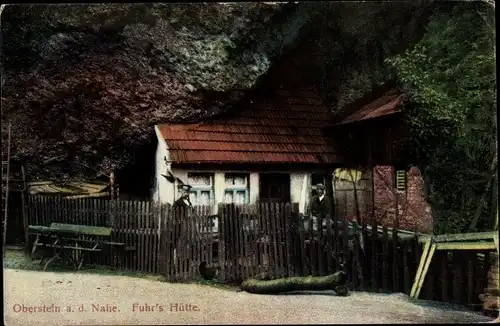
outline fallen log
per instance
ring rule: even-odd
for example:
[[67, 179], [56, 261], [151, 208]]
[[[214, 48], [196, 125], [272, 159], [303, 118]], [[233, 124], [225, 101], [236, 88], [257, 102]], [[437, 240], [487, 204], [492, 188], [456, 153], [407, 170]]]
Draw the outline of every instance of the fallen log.
[[273, 294], [296, 291], [311, 291], [334, 290], [338, 295], [345, 296], [349, 294], [347, 283], [348, 278], [346, 272], [340, 271], [333, 274], [325, 276], [290, 277], [271, 280], [262, 280], [251, 278], [244, 281], [240, 284], [240, 289], [247, 292], [257, 294]]

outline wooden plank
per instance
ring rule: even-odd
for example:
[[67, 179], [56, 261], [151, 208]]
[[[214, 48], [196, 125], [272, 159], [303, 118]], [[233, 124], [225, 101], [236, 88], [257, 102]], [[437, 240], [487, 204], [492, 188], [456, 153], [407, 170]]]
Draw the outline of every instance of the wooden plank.
[[149, 273], [155, 273], [155, 268], [154, 266], [156, 261], [155, 248], [156, 248], [154, 239], [156, 238], [156, 231], [154, 228], [153, 219], [154, 221], [154, 214], [152, 204], [151, 202], [145, 202], [145, 207], [147, 216], [148, 232], [148, 254], [149, 258], [148, 261]]
[[271, 225], [271, 220], [272, 216], [271, 211], [271, 205], [270, 203], [266, 203], [264, 212], [265, 212], [264, 216], [264, 220], [266, 233], [266, 245], [265, 247], [266, 251], [266, 255], [268, 262], [266, 270], [272, 275], [274, 274], [274, 270], [272, 270], [272, 266], [273, 266], [275, 262], [273, 262], [273, 245], [272, 243], [273, 241]]
[[323, 223], [322, 219], [318, 217], [317, 226], [318, 229], [317, 234], [317, 239], [319, 239], [315, 242], [316, 250], [317, 248], [318, 266], [318, 275], [323, 276], [326, 274], [324, 264], [323, 265], [324, 248], [322, 245], [324, 240], [323, 237], [323, 229], [322, 225]]
[[482, 242], [478, 243], [470, 242], [455, 242], [453, 243], [438, 243], [436, 249], [439, 250], [481, 250], [496, 249], [495, 243], [493, 242]]
[[293, 249], [294, 247], [292, 233], [292, 222], [291, 205], [290, 203], [286, 203], [283, 208], [284, 216], [284, 228], [285, 232], [284, 234], [285, 238], [286, 260], [286, 273], [285, 277], [291, 277], [295, 276], [295, 273], [292, 258], [294, 254]]
[[183, 263], [183, 280], [189, 280], [191, 275], [191, 266], [190, 262], [192, 261], [192, 257], [191, 253], [192, 249], [192, 237], [191, 216], [191, 212], [187, 208], [187, 218], [183, 219], [183, 224], [185, 228], [184, 236], [185, 238], [185, 244], [183, 247], [183, 252], [184, 256]]
[[235, 204], [235, 208], [233, 216], [234, 243], [235, 241], [234, 252], [235, 256], [233, 260], [235, 267], [235, 276], [234, 280], [238, 282], [242, 280], [243, 262], [243, 258], [241, 246], [241, 239], [242, 218], [241, 220], [242, 212], [240, 206]]
[[38, 209], [38, 201], [36, 196], [30, 195], [29, 194], [30, 204], [30, 214], [32, 218], [29, 223], [31, 225], [41, 225], [41, 223], [38, 214], [39, 210]]
[[462, 297], [464, 290], [464, 278], [461, 261], [463, 259], [462, 255], [458, 252], [454, 252], [453, 259], [453, 291], [452, 302], [458, 304], [462, 303], [463, 297]]
[[196, 278], [200, 262], [198, 256], [198, 234], [197, 230], [198, 212], [200, 211], [200, 207], [193, 208], [193, 214], [189, 220], [191, 241], [190, 246], [190, 264], [189, 262], [190, 279], [193, 280]]
[[275, 203], [269, 203], [269, 213], [268, 217], [269, 223], [269, 232], [271, 248], [271, 255], [273, 262], [272, 266], [274, 267], [272, 272], [278, 279], [280, 276], [279, 266], [278, 249], [277, 228], [276, 223], [277, 225], [277, 219], [278, 215], [276, 211], [276, 207]]
[[[205, 247], [203, 242], [205, 238], [203, 231], [203, 222], [206, 218], [207, 214], [207, 206], [203, 206], [201, 210], [200, 214], [197, 215], [196, 223], [197, 227], [197, 247], [196, 249], [198, 266], [202, 261], [206, 261], [206, 259], [204, 259], [203, 255], [205, 251]], [[211, 264], [210, 267], [212, 267]]]
[[68, 233], [78, 233], [87, 235], [102, 236], [109, 236], [112, 230], [111, 228], [82, 225], [67, 224], [59, 223], [52, 223], [50, 227], [51, 230], [63, 232]]
[[260, 216], [259, 205], [254, 205], [255, 210], [251, 213], [256, 216], [252, 217], [254, 225], [253, 232], [251, 232], [251, 239], [250, 237], [253, 261], [252, 266], [253, 264], [252, 272], [253, 276], [257, 275], [260, 271], [260, 267], [261, 255], [259, 240], [260, 234], [262, 229], [260, 221]]
[[50, 224], [46, 224], [45, 217], [44, 219], [45, 211], [43, 198], [42, 196], [38, 196], [37, 201], [37, 213], [39, 222], [37, 223], [40, 225], [46, 226], [50, 226]]
[[[498, 236], [498, 232], [494, 231], [488, 232], [479, 232], [471, 233], [449, 234], [444, 234], [440, 235], [432, 236], [434, 242], [447, 242], [460, 241], [483, 240], [488, 240], [492, 239], [496, 236]], [[431, 240], [431, 235], [423, 235], [419, 237], [419, 242], [427, 242]]]
[[382, 287], [384, 292], [388, 292], [389, 290], [389, 244], [387, 227], [385, 225], [383, 228], [383, 234], [382, 239], [383, 243], [382, 254]]
[[244, 240], [245, 252], [247, 263], [246, 271], [245, 274], [245, 278], [249, 278], [254, 276], [254, 252], [252, 246], [252, 234], [254, 231], [253, 208], [251, 205], [246, 205], [246, 216], [248, 220], [247, 222], [249, 227], [244, 230]]
[[[126, 227], [125, 224], [125, 220], [122, 214], [116, 214], [114, 218], [116, 223], [118, 227], [117, 241], [124, 243], [128, 246], [132, 245], [127, 242], [125, 231]], [[120, 252], [119, 255], [120, 255], [118, 260], [120, 269], [126, 269], [126, 261], [131, 253], [127, 252]], [[104, 203], [103, 210], [103, 216], [106, 216], [104, 212], [108, 212], [111, 208], [111, 200], [103, 200]], [[116, 207], [117, 210], [120, 207]]]
[[154, 202], [149, 202], [149, 209], [151, 228], [151, 240], [152, 246], [151, 250], [152, 254], [151, 261], [151, 265], [152, 273], [158, 273], [158, 266], [157, 268], [158, 260], [158, 241], [159, 237], [158, 214], [158, 205]]
[[226, 257], [226, 262], [228, 265], [228, 280], [232, 281], [235, 280], [236, 274], [236, 268], [237, 268], [235, 260], [238, 258], [234, 256], [237, 249], [237, 243], [235, 240], [236, 236], [235, 225], [234, 220], [235, 222], [235, 212], [232, 205], [228, 205], [226, 212], [227, 212], [226, 218], [227, 228], [225, 229], [226, 233], [226, 243], [225, 247]]
[[367, 263], [367, 255], [366, 257], [367, 250], [367, 246], [369, 237], [368, 234], [365, 221], [363, 221], [361, 226], [361, 230], [360, 232], [361, 236], [360, 241], [360, 261], [359, 259], [361, 273], [360, 278], [360, 290], [363, 291], [369, 288], [368, 280], [368, 273], [366, 269]]
[[448, 252], [444, 251], [438, 255], [437, 256], [440, 262], [440, 272], [441, 296], [441, 300], [445, 302], [449, 302], [449, 285], [448, 278], [449, 280], [448, 263]]
[[349, 271], [349, 264], [348, 266], [350, 255], [351, 255], [351, 251], [349, 247], [349, 239], [348, 224], [345, 216], [342, 225], [342, 250], [343, 258], [342, 256], [344, 266], [344, 270], [346, 270], [351, 273], [350, 277], [350, 281], [351, 283], [355, 276], [355, 271]]
[[415, 298], [418, 298], [419, 295], [423, 284], [424, 283], [427, 272], [432, 261], [433, 256], [436, 249], [436, 244], [434, 243], [432, 244], [431, 244], [429, 252], [426, 258], [425, 262], [420, 279], [417, 285], [416, 291], [415, 294]]
[[[217, 229], [215, 229], [215, 225], [209, 224], [208, 228], [210, 236], [209, 237], [209, 253], [208, 251], [209, 257], [209, 263], [212, 267], [215, 262], [215, 258], [218, 260], [220, 259], [219, 251], [220, 245], [220, 216], [219, 214], [216, 221], [218, 225]], [[217, 248], [217, 256], [215, 257], [214, 256], [214, 248]], [[208, 212], [212, 213], [212, 209], [207, 207], [208, 211]], [[220, 267], [220, 261], [219, 261], [218, 262]], [[214, 231], [216, 230], [217, 232]]]
[[141, 204], [142, 215], [144, 216], [145, 224], [145, 254], [144, 258], [145, 260], [144, 264], [144, 268], [146, 272], [151, 273], [152, 271], [152, 264], [153, 258], [152, 247], [151, 226], [149, 204], [148, 202], [142, 201]]
[[285, 277], [286, 268], [285, 265], [285, 258], [284, 249], [285, 240], [283, 236], [283, 223], [284, 203], [276, 203], [276, 229], [277, 239], [276, 237], [277, 245], [277, 264], [279, 272], [278, 277], [282, 278]]
[[394, 223], [393, 233], [392, 240], [392, 262], [391, 260], [392, 266], [392, 292], [396, 293], [400, 292], [400, 281], [399, 277], [400, 273], [400, 258], [399, 260], [400, 253], [399, 249], [400, 245], [398, 229], [399, 226], [398, 217], [396, 217]]
[[378, 262], [377, 256], [378, 238], [377, 226], [376, 222], [375, 217], [372, 217], [372, 222], [371, 227], [372, 225], [371, 234], [371, 288], [373, 292], [377, 292], [379, 291], [378, 284], [378, 274], [377, 272], [379, 267]]
[[[208, 235], [207, 237], [208, 231], [208, 224], [204, 223], [206, 214], [205, 213], [205, 205], [198, 210], [200, 212], [197, 214], [196, 221], [197, 225], [199, 225], [200, 235], [200, 241], [199, 239], [200, 246], [199, 259], [200, 263], [204, 261], [208, 264]], [[208, 266], [212, 267], [211, 265]]]
[[404, 289], [404, 293], [409, 295], [411, 290], [411, 278], [410, 271], [408, 263], [409, 263], [409, 259], [410, 241], [403, 241], [403, 251], [402, 249], [403, 257], [403, 275]]
[[218, 257], [221, 270], [221, 280], [226, 281], [227, 279], [227, 265], [225, 248], [226, 246], [226, 232], [225, 230], [227, 226], [227, 211], [226, 206], [221, 204], [218, 209], [221, 218], [219, 222], [219, 234]]
[[182, 208], [181, 211], [182, 211], [181, 220], [182, 227], [181, 236], [181, 246], [178, 248], [180, 260], [180, 279], [184, 281], [187, 277], [187, 266], [186, 262], [187, 262], [188, 232], [188, 226], [186, 222], [187, 216], [189, 212], [188, 208]]
[[171, 209], [165, 205], [159, 203], [161, 229], [160, 236], [160, 270], [162, 270], [164, 275], [166, 276], [167, 280], [171, 280], [171, 273], [172, 259], [170, 247], [171, 247], [170, 242], [171, 241], [167, 231], [167, 228], [170, 223], [169, 221], [171, 214]]
[[[192, 260], [193, 258], [192, 269], [192, 275], [193, 279], [197, 277], [199, 268], [199, 264], [201, 263], [200, 254], [201, 251], [200, 244], [201, 239], [200, 234], [199, 225], [200, 217], [199, 213], [196, 213], [191, 220], [193, 239]], [[200, 212], [200, 209], [197, 209], [198, 212]]]
[[296, 222], [297, 226], [299, 239], [298, 243], [298, 247], [300, 251], [300, 255], [298, 260], [300, 265], [299, 273], [303, 276], [307, 276], [310, 275], [310, 271], [306, 263], [306, 258], [305, 235], [304, 224], [298, 219], [300, 219], [298, 211], [294, 211], [294, 218]]
[[234, 251], [236, 256], [234, 260], [236, 268], [235, 269], [235, 280], [240, 281], [243, 279], [243, 271], [244, 261], [243, 263], [244, 258], [242, 248], [241, 235], [242, 237], [242, 222], [243, 224], [242, 215], [242, 209], [240, 205], [236, 205], [235, 210], [233, 225], [235, 241], [236, 246]]
[[324, 234], [326, 252], [326, 273], [329, 274], [335, 272], [334, 259], [333, 255], [334, 241], [334, 236], [333, 232], [334, 222], [330, 223], [327, 223], [326, 234], [325, 236]]
[[474, 267], [477, 262], [475, 258], [476, 258], [476, 254], [468, 252], [467, 255], [467, 264], [466, 269], [467, 269], [466, 273], [467, 277], [467, 304], [471, 304], [475, 303], [477, 296], [475, 292], [475, 269]]
[[431, 242], [430, 241], [425, 243], [425, 246], [421, 258], [420, 256], [419, 264], [415, 278], [412, 289], [410, 293], [410, 298], [415, 298], [415, 294], [417, 293], [417, 288], [420, 282], [421, 277], [423, 272], [427, 257], [430, 251], [431, 246]]
[[41, 224], [45, 226], [49, 226], [50, 225], [47, 220], [47, 208], [48, 206], [46, 202], [46, 197], [41, 196], [40, 198], [41, 204], [41, 209], [42, 207], [41, 214]]
[[309, 257], [309, 259], [308, 259], [311, 272], [311, 275], [316, 276], [318, 276], [317, 265], [317, 252], [314, 247], [314, 245], [317, 240], [315, 240], [314, 223], [314, 219], [313, 221], [312, 216], [309, 216], [308, 222], [307, 237], [308, 241], [307, 245]]
[[144, 258], [146, 254], [145, 228], [145, 222], [144, 217], [141, 210], [141, 202], [137, 201], [134, 201], [134, 209], [129, 216], [131, 218], [139, 221], [138, 226], [134, 229], [139, 239], [140, 247], [140, 253], [137, 257], [137, 267], [140, 272], [145, 272], [145, 264]]
[[125, 269], [129, 270], [132, 269], [133, 255], [137, 255], [139, 249], [139, 245], [134, 239], [130, 229], [130, 219], [128, 218], [127, 211], [128, 206], [126, 206], [127, 202], [118, 200], [114, 200], [116, 205], [118, 206], [117, 215], [119, 215], [122, 220], [123, 218], [124, 224], [124, 234], [127, 245], [135, 244], [137, 248], [136, 252], [132, 253], [131, 255], [127, 255], [125, 261]]
[[259, 269], [258, 273], [261, 274], [265, 272], [267, 268], [267, 262], [268, 256], [267, 258], [266, 243], [267, 239], [265, 218], [265, 203], [259, 203], [258, 208], [259, 230], [258, 238], [257, 238], [259, 253], [258, 262], [259, 260]]
[[352, 281], [352, 289], [355, 290], [359, 289], [361, 280], [360, 274], [360, 270], [361, 266], [358, 265], [359, 261], [359, 244], [356, 236], [353, 236], [352, 239], [353, 243], [352, 247], [351, 268], [353, 276]]
[[[176, 239], [173, 233], [172, 235], [172, 239], [175, 249], [173, 255], [173, 263], [174, 269], [173, 276], [176, 281], [181, 278], [182, 268], [181, 263], [182, 253], [180, 249], [183, 244], [183, 240], [181, 236]], [[172, 228], [176, 228], [177, 223], [182, 219], [182, 214], [184, 214], [184, 210], [180, 207], [174, 207], [173, 210], [173, 215]]]
[[[340, 265], [339, 256], [339, 240], [340, 242], [339, 236], [340, 232], [339, 227], [339, 214], [335, 213], [333, 215], [333, 240], [331, 249], [332, 253], [331, 252], [332, 257], [334, 254], [335, 266], [335, 271], [339, 271], [341, 267]], [[338, 206], [337, 204], [336, 207]]]
[[247, 204], [245, 207], [245, 226], [243, 229], [243, 237], [244, 249], [246, 258], [245, 279], [255, 276], [255, 268], [256, 264], [255, 259], [255, 253], [253, 244], [255, 241], [255, 223], [254, 219], [255, 213], [255, 206], [251, 204]]

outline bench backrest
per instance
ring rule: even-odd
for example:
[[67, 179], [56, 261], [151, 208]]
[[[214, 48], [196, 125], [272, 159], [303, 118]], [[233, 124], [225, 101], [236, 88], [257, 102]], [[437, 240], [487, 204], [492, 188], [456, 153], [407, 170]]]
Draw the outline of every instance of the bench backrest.
[[93, 226], [81, 225], [70, 224], [58, 223], [52, 223], [50, 229], [57, 230], [62, 232], [75, 233], [97, 236], [110, 236], [112, 229], [110, 228]]

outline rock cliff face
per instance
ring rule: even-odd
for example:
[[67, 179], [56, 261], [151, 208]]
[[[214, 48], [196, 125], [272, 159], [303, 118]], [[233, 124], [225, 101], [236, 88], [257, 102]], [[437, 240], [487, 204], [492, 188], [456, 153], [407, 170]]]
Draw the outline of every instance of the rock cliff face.
[[25, 162], [30, 178], [93, 178], [130, 164], [134, 148], [151, 141], [153, 124], [170, 121], [195, 121], [223, 112], [249, 89], [261, 83], [315, 83], [332, 110], [339, 110], [390, 76], [383, 63], [384, 58], [400, 51], [419, 38], [432, 6], [426, 3], [326, 3], [282, 3], [194, 4], [66, 5], [62, 6], [40, 5], [7, 6], [2, 13], [2, 77], [2, 118], [11, 120], [14, 124], [13, 147], [14, 157]]

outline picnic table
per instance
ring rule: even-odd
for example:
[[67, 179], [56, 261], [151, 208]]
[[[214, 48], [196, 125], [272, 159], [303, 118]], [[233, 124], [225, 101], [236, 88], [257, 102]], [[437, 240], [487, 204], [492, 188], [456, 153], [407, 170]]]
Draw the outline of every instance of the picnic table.
[[30, 225], [28, 228], [30, 235], [36, 236], [31, 252], [31, 258], [40, 247], [46, 249], [45, 253], [40, 262], [40, 266], [46, 257], [50, 257], [43, 269], [45, 271], [49, 264], [57, 260], [66, 260], [72, 263], [76, 271], [81, 269], [85, 256], [89, 253], [102, 251], [104, 246], [108, 245], [116, 247], [125, 251], [130, 251], [135, 250], [135, 246], [128, 246], [124, 243], [108, 241], [112, 231], [112, 228], [102, 227], [81, 225], [57, 223], [52, 223], [50, 227], [35, 225]]

